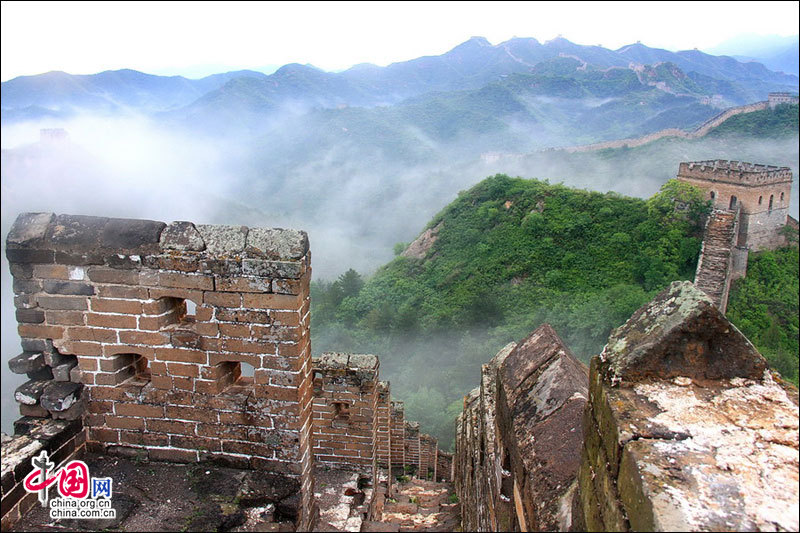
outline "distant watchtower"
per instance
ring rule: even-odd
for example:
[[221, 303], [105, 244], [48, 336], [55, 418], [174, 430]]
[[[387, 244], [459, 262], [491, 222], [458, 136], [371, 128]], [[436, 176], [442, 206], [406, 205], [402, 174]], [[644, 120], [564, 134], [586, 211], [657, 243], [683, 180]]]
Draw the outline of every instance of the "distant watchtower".
[[677, 178], [705, 190], [707, 194], [706, 198], [712, 200], [715, 209], [740, 210], [737, 245], [755, 251], [774, 248], [784, 245], [784, 238], [778, 231], [787, 223], [793, 174], [789, 168], [735, 161], [719, 160], [705, 161], [680, 163]]

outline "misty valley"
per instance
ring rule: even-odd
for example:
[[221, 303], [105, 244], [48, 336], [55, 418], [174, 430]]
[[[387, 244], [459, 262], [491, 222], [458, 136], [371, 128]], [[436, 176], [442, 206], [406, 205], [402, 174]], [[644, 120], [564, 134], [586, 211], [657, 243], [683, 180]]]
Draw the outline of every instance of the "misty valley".
[[[311, 321], [312, 351], [356, 352], [380, 356], [382, 378], [391, 381], [393, 397], [405, 401], [407, 418], [419, 421], [445, 450], [453, 445], [453, 424], [488, 355], [549, 322], [576, 357], [585, 362], [601, 351], [611, 331], [673, 281], [694, 279], [708, 207], [701, 195], [674, 182], [679, 162], [724, 159], [790, 167], [795, 177], [789, 200], [789, 215], [798, 218], [798, 106], [796, 101], [736, 115], [698, 138], [667, 137], [639, 146], [572, 152], [560, 148], [638, 137], [666, 129], [690, 131], [726, 109], [767, 100], [768, 93], [798, 93], [798, 76], [768, 69], [760, 63], [694, 51], [671, 52], [638, 43], [615, 50], [574, 44], [561, 37], [545, 43], [517, 38], [495, 45], [475, 37], [448, 52], [382, 67], [363, 63], [336, 74], [296, 63], [268, 75], [254, 71], [227, 72], [196, 80], [123, 70], [82, 76], [58, 72], [16, 78], [2, 84], [2, 229], [5, 236], [19, 213], [32, 211], [307, 230], [312, 250]], [[751, 254], [747, 277], [734, 283], [727, 315], [785, 378], [798, 383], [798, 255], [796, 247]], [[11, 278], [3, 255], [3, 354], [18, 351]], [[12, 394], [3, 392], [3, 427], [15, 417]], [[11, 391], [22, 382], [4, 371], [3, 391]], [[674, 201], [684, 206], [677, 216]]]

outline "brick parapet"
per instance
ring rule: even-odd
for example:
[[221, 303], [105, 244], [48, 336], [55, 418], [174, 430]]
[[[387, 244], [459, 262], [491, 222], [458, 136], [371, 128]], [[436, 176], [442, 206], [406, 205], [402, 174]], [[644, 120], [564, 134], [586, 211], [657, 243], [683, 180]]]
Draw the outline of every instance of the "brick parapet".
[[313, 413], [313, 450], [316, 458], [319, 462], [350, 466], [364, 466], [372, 464], [376, 455], [378, 384], [379, 363], [375, 355], [324, 353], [320, 358], [313, 360], [314, 386]]
[[[140, 449], [152, 459], [188, 462], [221, 457], [238, 465], [301, 477], [305, 510], [311, 506], [311, 378], [309, 320], [310, 253], [305, 232], [235, 226], [214, 226], [96, 217], [27, 213], [19, 216], [8, 236], [6, 252], [14, 279], [15, 303], [23, 349], [32, 353], [52, 351], [54, 359], [75, 357], [78, 364], [71, 377], [86, 387], [87, 412], [84, 416], [88, 450]], [[242, 363], [254, 367], [251, 379], [241, 375]]]
[[415, 477], [419, 477], [420, 451], [420, 432], [419, 423], [406, 420], [404, 428], [405, 438], [405, 461], [404, 468], [411, 473]]

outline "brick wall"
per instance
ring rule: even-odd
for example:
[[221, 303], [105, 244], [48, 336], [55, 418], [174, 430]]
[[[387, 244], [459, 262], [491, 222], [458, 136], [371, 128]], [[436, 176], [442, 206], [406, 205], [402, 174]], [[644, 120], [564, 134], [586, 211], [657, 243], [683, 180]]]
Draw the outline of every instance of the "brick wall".
[[314, 382], [313, 421], [313, 449], [316, 460], [320, 462], [361, 467], [371, 465], [375, 457], [377, 421], [376, 416], [378, 396], [378, 358], [372, 355], [333, 353], [323, 353], [320, 358], [313, 360]]
[[[307, 237], [304, 232], [235, 226], [212, 226], [110, 218], [28, 213], [19, 216], [7, 238], [7, 254], [12, 270], [19, 331], [27, 359], [51, 349], [50, 372], [71, 359], [78, 362], [74, 375], [86, 388], [87, 449], [124, 453], [129, 449], [155, 460], [192, 461], [217, 458], [238, 465], [301, 477], [304, 509], [310, 509], [312, 491], [310, 442], [312, 397], [309, 331], [309, 283], [311, 271]], [[63, 382], [58, 387], [77, 398], [76, 383]], [[241, 375], [242, 363], [253, 367], [252, 379]], [[48, 383], [43, 395], [55, 387]]]
[[392, 401], [390, 405], [391, 425], [391, 438], [390, 442], [391, 456], [391, 464], [393, 468], [396, 467], [403, 468], [405, 464], [405, 429], [404, 406], [403, 402], [399, 401]]
[[419, 472], [420, 456], [420, 431], [418, 422], [406, 421], [404, 430], [405, 434], [405, 468], [409, 470], [416, 478]]
[[391, 405], [390, 384], [386, 381], [379, 381], [377, 391], [378, 397], [376, 411], [376, 435], [377, 439], [376, 450], [378, 465], [384, 468], [389, 468], [391, 464]]

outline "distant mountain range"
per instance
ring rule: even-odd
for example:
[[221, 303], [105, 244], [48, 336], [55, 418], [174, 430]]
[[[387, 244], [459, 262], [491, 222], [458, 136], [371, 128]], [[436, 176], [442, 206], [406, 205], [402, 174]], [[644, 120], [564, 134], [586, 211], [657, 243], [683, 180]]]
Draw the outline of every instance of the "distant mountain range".
[[571, 145], [639, 135], [670, 127], [691, 128], [717, 113], [720, 108], [762, 100], [772, 91], [798, 91], [798, 76], [772, 71], [758, 62], [741, 62], [728, 56], [714, 56], [695, 50], [672, 52], [635, 43], [613, 51], [599, 46], [578, 45], [560, 37], [542, 44], [534, 38], [515, 38], [493, 46], [483, 37], [473, 37], [442, 55], [422, 57], [381, 67], [365, 63], [335, 74], [308, 65], [288, 64], [269, 75], [249, 70], [222, 73], [195, 80], [177, 76], [155, 76], [131, 70], [109, 71], [91, 75], [72, 75], [61, 72], [19, 77], [3, 83], [0, 94], [3, 125], [33, 119], [59, 119], [82, 113], [115, 113], [127, 110], [148, 115], [161, 124], [210, 135], [239, 134], [266, 139], [280, 159], [295, 151], [299, 161], [311, 150], [325, 151], [344, 142], [388, 153], [404, 161], [436, 156], [443, 144], [465, 153], [492, 150], [524, 151], [548, 146]]
[[798, 35], [783, 37], [772, 35], [745, 34], [726, 41], [708, 50], [712, 54], [722, 54], [731, 56], [743, 62], [756, 61], [761, 63], [771, 70], [784, 72], [788, 74], [798, 75], [800, 51], [800, 39]]

